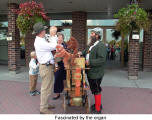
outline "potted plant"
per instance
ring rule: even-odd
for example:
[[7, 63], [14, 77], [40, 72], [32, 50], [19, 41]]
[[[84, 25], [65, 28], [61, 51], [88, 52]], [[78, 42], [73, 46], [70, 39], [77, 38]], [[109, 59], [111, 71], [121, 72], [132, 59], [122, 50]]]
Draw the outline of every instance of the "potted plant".
[[16, 11], [18, 15], [16, 22], [17, 22], [17, 26], [22, 34], [23, 35], [26, 37], [24, 39], [25, 43], [25, 53], [26, 65], [28, 65], [30, 59], [29, 55], [30, 57], [30, 52], [34, 50], [34, 43], [35, 35], [32, 35], [33, 27], [34, 24], [38, 22], [43, 22], [41, 23], [45, 24], [45, 22], [49, 20], [49, 18], [46, 14], [43, 6], [42, 3], [37, 3], [34, 1], [30, 1], [23, 3], [19, 5], [19, 7], [18, 11]]
[[18, 15], [17, 20], [17, 25], [20, 31], [24, 34], [25, 34], [32, 31], [33, 27], [34, 24], [38, 22], [41, 22], [45, 24], [46, 21], [50, 19], [49, 18], [46, 14], [43, 6], [42, 3], [37, 3], [34, 1], [28, 1], [30, 2], [26, 2], [19, 5], [19, 10], [17, 12]]
[[116, 30], [120, 31], [121, 33], [121, 35], [125, 36], [129, 34], [134, 30], [138, 31], [138, 32], [142, 29], [147, 30], [149, 28], [150, 24], [148, 13], [143, 9], [141, 8], [139, 8], [138, 4], [131, 4], [130, 6], [129, 4], [127, 8], [124, 8], [120, 9], [118, 13], [113, 16], [118, 19], [119, 19], [116, 25]]

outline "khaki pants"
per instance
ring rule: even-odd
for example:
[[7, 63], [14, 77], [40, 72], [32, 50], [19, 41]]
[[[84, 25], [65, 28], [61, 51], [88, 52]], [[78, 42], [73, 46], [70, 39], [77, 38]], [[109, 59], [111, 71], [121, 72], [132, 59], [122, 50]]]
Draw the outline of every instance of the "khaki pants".
[[40, 76], [42, 77], [41, 90], [40, 105], [40, 111], [44, 109], [47, 109], [48, 107], [49, 98], [51, 93], [51, 91], [53, 84], [53, 77], [54, 75], [53, 70], [53, 66], [51, 65], [48, 66], [44, 65], [40, 65], [39, 69], [40, 71]]
[[33, 91], [37, 90], [36, 89], [37, 81], [38, 75], [29, 75], [29, 88], [30, 92]]

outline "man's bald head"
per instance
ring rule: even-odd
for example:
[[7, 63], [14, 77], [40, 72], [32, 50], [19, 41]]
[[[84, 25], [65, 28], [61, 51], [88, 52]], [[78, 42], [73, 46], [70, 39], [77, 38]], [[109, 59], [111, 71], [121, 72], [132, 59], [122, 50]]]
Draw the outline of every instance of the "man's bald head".
[[49, 28], [51, 29], [49, 31], [51, 36], [52, 36], [56, 35], [57, 31], [57, 27], [53, 26]]

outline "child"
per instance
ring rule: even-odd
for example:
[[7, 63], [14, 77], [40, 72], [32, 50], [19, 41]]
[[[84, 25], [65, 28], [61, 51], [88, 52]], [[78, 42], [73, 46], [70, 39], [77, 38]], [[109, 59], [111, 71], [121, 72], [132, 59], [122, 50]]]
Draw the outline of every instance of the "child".
[[30, 57], [31, 55], [31, 60], [29, 64], [29, 81], [30, 79], [29, 83], [30, 95], [33, 96], [41, 94], [40, 93], [40, 92], [36, 90], [37, 81], [39, 69], [39, 65], [37, 59], [36, 54], [33, 50], [33, 52], [31, 52]]

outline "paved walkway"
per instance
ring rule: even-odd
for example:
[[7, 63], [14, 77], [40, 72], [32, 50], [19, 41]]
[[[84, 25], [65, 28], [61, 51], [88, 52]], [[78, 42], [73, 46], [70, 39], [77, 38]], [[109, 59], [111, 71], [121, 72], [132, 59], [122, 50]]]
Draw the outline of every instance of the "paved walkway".
[[[152, 114], [152, 107], [151, 109], [152, 103], [152, 73], [144, 72], [140, 72], [139, 76], [139, 80], [128, 80], [127, 77], [127, 71], [119, 70], [120, 69], [109, 70], [109, 69], [105, 71], [105, 75], [102, 83], [103, 89], [103, 101], [102, 101], [104, 109], [103, 110], [103, 114]], [[0, 114], [39, 114], [39, 104], [40, 100], [39, 96], [35, 96], [33, 97], [29, 96], [28, 91], [28, 69], [22, 66], [21, 73], [17, 74], [12, 73], [7, 70], [7, 66], [0, 66]], [[53, 101], [50, 97], [50, 103], [55, 104], [57, 108], [52, 111], [56, 114], [59, 113], [64, 113], [62, 106], [61, 108], [63, 101], [63, 94], [62, 96], [59, 100]], [[84, 111], [82, 110], [77, 110], [73, 109], [69, 112], [72, 113], [84, 113]], [[93, 97], [89, 91], [88, 93], [91, 104], [94, 102]], [[38, 89], [40, 89], [40, 83], [41, 79], [39, 77]]]
[[[151, 88], [152, 90], [152, 72], [139, 72], [139, 79], [137, 80], [128, 80], [128, 72], [124, 70], [117, 69], [113, 69], [109, 68], [105, 70], [105, 75], [102, 82], [102, 86], [106, 86], [121, 87], [126, 87], [143, 88]], [[0, 80], [9, 81], [27, 82], [29, 81], [28, 76], [28, 68], [26, 67], [22, 67], [20, 71], [20, 73], [16, 74], [12, 72], [9, 72], [7, 68], [7, 66], [2, 66], [1, 64], [0, 69]], [[38, 79], [39, 83], [41, 80], [40, 76]]]

